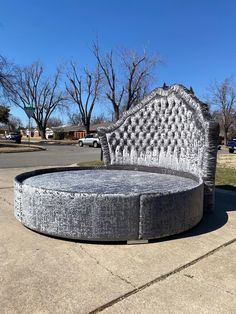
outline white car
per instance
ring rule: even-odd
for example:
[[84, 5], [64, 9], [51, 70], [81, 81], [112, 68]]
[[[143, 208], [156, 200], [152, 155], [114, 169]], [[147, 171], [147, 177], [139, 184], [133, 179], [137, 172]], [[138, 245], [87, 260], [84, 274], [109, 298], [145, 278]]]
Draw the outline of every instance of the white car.
[[100, 147], [100, 140], [97, 135], [98, 134], [89, 134], [87, 135], [83, 138], [79, 139], [78, 143], [80, 147], [83, 147], [84, 145], [93, 146], [95, 148]]

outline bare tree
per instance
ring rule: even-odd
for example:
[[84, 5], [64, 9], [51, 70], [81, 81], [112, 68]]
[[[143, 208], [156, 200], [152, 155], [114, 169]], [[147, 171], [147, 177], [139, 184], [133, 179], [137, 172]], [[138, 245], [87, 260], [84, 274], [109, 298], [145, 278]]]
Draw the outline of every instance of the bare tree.
[[51, 117], [48, 119], [47, 126], [48, 128], [61, 126], [62, 124], [62, 123], [61, 119], [55, 117]]
[[69, 119], [68, 118], [68, 123], [74, 125], [82, 126], [83, 124], [82, 117], [80, 113], [76, 114], [77, 113], [70, 113], [69, 111], [68, 115]]
[[230, 128], [233, 124], [235, 117], [236, 92], [232, 78], [225, 78], [223, 82], [219, 82], [215, 81], [209, 88], [208, 91], [209, 91], [207, 99], [210, 104], [217, 106], [217, 109], [214, 115], [217, 120], [220, 124], [223, 130], [224, 136], [224, 143], [227, 144], [228, 138], [228, 133]]
[[115, 120], [118, 120], [122, 111], [129, 110], [132, 106], [137, 104], [147, 93], [149, 89], [152, 73], [158, 61], [159, 61], [157, 57], [151, 58], [145, 52], [140, 55], [133, 51], [124, 49], [114, 54], [112, 50], [104, 55], [101, 54], [98, 43], [94, 43], [93, 48], [93, 52], [101, 68], [105, 85], [105, 96], [112, 104], [115, 116]]
[[101, 113], [97, 115], [92, 118], [92, 123], [95, 124], [101, 124], [111, 122], [111, 120], [107, 117], [103, 114], [105, 113]]
[[0, 87], [2, 88], [3, 92], [7, 89], [9, 89], [12, 84], [13, 74], [12, 75], [12, 70], [13, 66], [7, 59], [0, 55]]
[[51, 79], [47, 77], [44, 77], [44, 70], [43, 65], [37, 62], [27, 67], [22, 68], [18, 67], [15, 71], [15, 76], [13, 85], [7, 88], [7, 93], [9, 98], [11, 102], [20, 108], [24, 110], [25, 107], [35, 107], [34, 115], [32, 117], [35, 121], [40, 132], [41, 138], [46, 139], [46, 130], [48, 121], [51, 115], [56, 109], [64, 105], [65, 96], [62, 91], [59, 90], [60, 71], [58, 68], [56, 71], [55, 76]]
[[71, 62], [70, 69], [67, 74], [68, 81], [69, 81], [66, 85], [66, 89], [69, 97], [72, 102], [78, 105], [79, 113], [81, 115], [81, 119], [87, 133], [91, 132], [90, 131], [90, 123], [92, 114], [95, 104], [99, 97], [100, 93], [100, 71], [98, 65], [94, 71], [90, 71], [85, 68], [83, 72], [83, 76], [79, 75], [79, 71], [78, 71], [75, 63]]
[[21, 119], [12, 115], [10, 115], [8, 123], [9, 130], [16, 131], [23, 127], [23, 124], [21, 120], [19, 120]]
[[233, 118], [233, 122], [230, 128], [229, 133], [229, 137], [232, 138], [236, 138], [236, 113], [235, 111]]

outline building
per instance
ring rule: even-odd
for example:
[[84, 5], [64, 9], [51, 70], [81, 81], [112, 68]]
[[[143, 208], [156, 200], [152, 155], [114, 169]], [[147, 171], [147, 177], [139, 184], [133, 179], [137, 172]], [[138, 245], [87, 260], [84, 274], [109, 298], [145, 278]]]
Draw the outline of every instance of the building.
[[[86, 130], [84, 126], [68, 125], [62, 125], [64, 126], [52, 127], [51, 130], [52, 130], [54, 135], [52, 136], [56, 139], [64, 139], [77, 140], [86, 136]], [[90, 133], [97, 133], [97, 128], [100, 127], [105, 127], [110, 125], [110, 121], [109, 123], [95, 124], [90, 126]]]

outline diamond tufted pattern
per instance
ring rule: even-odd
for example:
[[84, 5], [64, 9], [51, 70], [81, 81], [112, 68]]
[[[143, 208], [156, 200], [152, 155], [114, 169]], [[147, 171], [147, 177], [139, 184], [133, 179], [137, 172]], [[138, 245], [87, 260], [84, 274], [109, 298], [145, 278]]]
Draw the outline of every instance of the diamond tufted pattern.
[[153, 167], [162, 167], [192, 173], [204, 179], [206, 183], [206, 194], [212, 194], [214, 186], [214, 179], [216, 159], [216, 153], [218, 137], [218, 125], [212, 121], [208, 112], [208, 108], [189, 92], [187, 89], [180, 85], [174, 85], [167, 90], [159, 88], [155, 90], [138, 105], [126, 113], [122, 119], [109, 128], [100, 129], [99, 132], [104, 153], [104, 160], [107, 165], [143, 165]]

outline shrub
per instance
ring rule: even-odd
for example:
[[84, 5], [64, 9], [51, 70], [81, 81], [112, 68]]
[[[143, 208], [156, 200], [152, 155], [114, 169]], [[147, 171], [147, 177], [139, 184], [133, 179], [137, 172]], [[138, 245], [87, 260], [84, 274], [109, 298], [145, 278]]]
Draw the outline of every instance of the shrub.
[[63, 140], [65, 136], [65, 133], [63, 132], [55, 132], [53, 136], [54, 140]]

